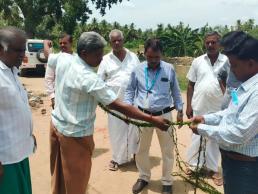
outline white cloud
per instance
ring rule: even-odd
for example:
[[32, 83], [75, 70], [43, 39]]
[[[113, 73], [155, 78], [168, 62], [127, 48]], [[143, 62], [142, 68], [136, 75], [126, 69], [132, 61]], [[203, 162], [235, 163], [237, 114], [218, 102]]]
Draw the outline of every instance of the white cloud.
[[185, 25], [189, 24], [192, 28], [201, 27], [207, 23], [212, 26], [219, 25], [234, 25], [238, 19], [244, 20], [251, 19], [255, 19], [256, 24], [258, 21], [258, 13], [257, 9], [258, 5], [258, 0], [216, 0], [212, 1], [202, 0], [158, 0], [129, 0], [131, 1], [123, 0], [121, 4], [113, 5], [111, 9], [107, 11], [107, 14], [101, 18], [106, 20], [111, 23], [116, 21], [123, 25], [133, 23], [138, 27], [143, 29], [152, 28], [156, 28], [158, 24], [163, 23], [165, 26], [166, 24], [177, 25], [181, 20]]

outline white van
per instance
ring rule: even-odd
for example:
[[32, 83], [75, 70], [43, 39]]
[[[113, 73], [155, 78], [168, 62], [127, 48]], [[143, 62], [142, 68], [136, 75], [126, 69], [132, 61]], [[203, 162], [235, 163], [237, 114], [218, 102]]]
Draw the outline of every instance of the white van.
[[26, 46], [25, 57], [24, 57], [22, 65], [20, 67], [20, 75], [23, 76], [26, 72], [28, 70], [37, 70], [40, 74], [44, 74], [46, 66], [47, 60], [47, 59], [44, 55], [43, 48], [44, 50], [44, 47], [43, 40], [35, 39], [27, 39]]

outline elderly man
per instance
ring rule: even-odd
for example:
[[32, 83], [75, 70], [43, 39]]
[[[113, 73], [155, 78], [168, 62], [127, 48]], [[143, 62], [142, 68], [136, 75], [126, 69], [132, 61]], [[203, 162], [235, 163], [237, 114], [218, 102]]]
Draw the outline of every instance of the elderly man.
[[[48, 66], [46, 68], [45, 78], [45, 82], [46, 90], [51, 100], [51, 104], [52, 108], [54, 108], [55, 102], [55, 79], [55, 69], [53, 69]], [[59, 46], [61, 53], [67, 53], [72, 55], [74, 54], [72, 48], [73, 39], [71, 35], [64, 33], [62, 33], [59, 38]], [[48, 40], [45, 40], [44, 43], [44, 54], [47, 59], [51, 54], [52, 42]]]
[[207, 114], [200, 116], [196, 116], [192, 118], [193, 124], [191, 127], [194, 133], [207, 137], [216, 141], [219, 145], [222, 157], [222, 164], [224, 183], [224, 194], [258, 194], [258, 119], [258, 54], [258, 40], [243, 32], [239, 31], [229, 33], [223, 37], [221, 44], [224, 48], [224, 52], [229, 58], [231, 66], [231, 70], [239, 81], [243, 82], [234, 93], [227, 109], [215, 113]]
[[[145, 42], [144, 51], [147, 61], [145, 61], [134, 69], [131, 75], [129, 83], [125, 93], [125, 97], [124, 101], [129, 104], [135, 104], [141, 111], [151, 115], [159, 115], [167, 119], [172, 120], [171, 112], [175, 107], [178, 112], [177, 117], [177, 121], [182, 121], [183, 117], [183, 105], [176, 74], [172, 65], [161, 60], [162, 46], [158, 39], [150, 39]], [[151, 173], [149, 157], [149, 153], [154, 127], [142, 128], [140, 137], [140, 141], [137, 153], [136, 154], [136, 164], [140, 173], [139, 178], [132, 188], [133, 194], [140, 193], [150, 180]], [[163, 165], [162, 170], [162, 194], [172, 194], [172, 178], [171, 174], [173, 165], [173, 141], [169, 132], [165, 131], [156, 130], [159, 141], [162, 154]]]
[[[98, 70], [98, 73], [108, 86], [113, 90], [120, 100], [123, 100], [124, 94], [125, 89], [128, 83], [130, 75], [132, 71], [140, 62], [135, 54], [127, 49], [123, 47], [123, 33], [119, 30], [115, 29], [110, 32], [109, 37], [110, 43], [112, 48], [111, 52], [104, 56]], [[108, 125], [111, 145], [112, 151], [112, 159], [109, 165], [109, 169], [114, 171], [118, 169], [118, 165], [125, 163], [130, 161], [132, 154], [135, 154], [135, 147], [133, 142], [137, 141], [135, 133], [135, 129], [131, 127], [124, 122], [109, 114], [108, 117]]]
[[27, 94], [19, 80], [17, 75], [19, 66], [21, 65], [23, 58], [25, 54], [26, 38], [25, 32], [14, 27], [8, 27], [0, 29], [0, 89], [1, 93], [0, 108], [0, 194], [32, 194], [29, 163], [28, 157], [33, 153], [35, 140], [34, 136], [32, 134], [32, 120], [30, 108], [28, 102]]
[[56, 89], [55, 96], [56, 104], [52, 114], [52, 121], [50, 135], [51, 153], [50, 158], [51, 162], [52, 190], [52, 194], [84, 194], [89, 180], [91, 167], [91, 158], [94, 147], [93, 134], [97, 103], [99, 102], [130, 117], [143, 120], [150, 122], [164, 130], [168, 129], [167, 120], [160, 117], [153, 117], [140, 111], [134, 107], [123, 103], [118, 100], [114, 92], [107, 87], [102, 79], [94, 72], [96, 67], [99, 65], [102, 59], [105, 40], [98, 34], [94, 32], [84, 32], [80, 37], [77, 44], [77, 50], [78, 56], [74, 57], [65, 53], [53, 55], [49, 58], [48, 65], [56, 69]]
[[[228, 58], [224, 55], [219, 53], [219, 45], [220, 35], [216, 32], [211, 32], [205, 35], [205, 46], [207, 53], [197, 58], [193, 61], [190, 69], [187, 75], [189, 81], [187, 91], [187, 106], [186, 113], [188, 118], [190, 118], [194, 115], [200, 115], [215, 112], [221, 109], [223, 98], [223, 93], [218, 80], [217, 77], [219, 70], [228, 62]], [[205, 139], [206, 143], [206, 150], [204, 150], [205, 154], [202, 151], [199, 163], [201, 166], [205, 164], [205, 166], [208, 170], [208, 174], [210, 174], [213, 180], [216, 185], [222, 185], [223, 183], [222, 178], [218, 172], [218, 166], [220, 155], [219, 149], [217, 143], [212, 140]], [[190, 166], [191, 167], [187, 170], [190, 175], [192, 171], [197, 165], [198, 161], [198, 152], [200, 144], [200, 136], [193, 134], [192, 137], [192, 142], [189, 148], [187, 155], [187, 160]]]

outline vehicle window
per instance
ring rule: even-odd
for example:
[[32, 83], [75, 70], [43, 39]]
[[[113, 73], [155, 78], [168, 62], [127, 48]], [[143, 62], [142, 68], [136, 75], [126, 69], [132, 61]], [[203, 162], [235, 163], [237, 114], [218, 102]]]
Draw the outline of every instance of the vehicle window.
[[28, 51], [31, 52], [38, 52], [41, 48], [42, 50], [44, 46], [43, 43], [28, 43]]

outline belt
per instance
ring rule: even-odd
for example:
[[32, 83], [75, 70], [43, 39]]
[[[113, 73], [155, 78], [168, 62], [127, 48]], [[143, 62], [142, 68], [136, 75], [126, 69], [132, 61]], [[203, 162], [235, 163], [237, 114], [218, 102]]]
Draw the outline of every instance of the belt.
[[160, 111], [155, 112], [151, 112], [142, 108], [143, 107], [138, 106], [138, 107], [142, 112], [155, 116], [159, 116], [163, 114], [167, 113], [175, 109], [175, 107], [167, 107]]
[[258, 161], [258, 157], [252, 157], [238, 153], [230, 151], [225, 151], [227, 150], [220, 149], [220, 150], [222, 157], [227, 157], [233, 160], [241, 161], [250, 162], [254, 162]]

